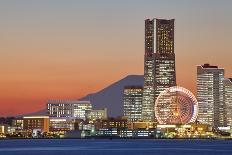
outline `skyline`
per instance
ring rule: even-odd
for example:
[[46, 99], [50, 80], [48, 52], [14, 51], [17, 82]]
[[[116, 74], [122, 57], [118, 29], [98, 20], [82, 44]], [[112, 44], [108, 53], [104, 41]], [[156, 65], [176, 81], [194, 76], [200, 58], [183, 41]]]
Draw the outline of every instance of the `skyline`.
[[191, 90], [196, 96], [196, 66], [206, 63], [217, 65], [221, 68], [225, 68], [225, 77], [232, 77], [232, 71], [230, 57], [232, 56], [230, 44], [232, 31], [230, 28], [232, 25], [232, 19], [229, 18], [232, 12], [230, 7], [232, 2], [224, 0], [224, 3], [215, 1], [193, 1], [185, 2], [180, 0], [175, 2], [165, 1], [146, 1], [146, 4], [138, 1], [110, 1], [92, 2], [76, 1], [60, 2], [62, 1], [36, 2], [23, 1], [17, 2], [0, 2], [0, 18], [2, 22], [0, 29], [0, 51], [1, 55], [0, 62], [0, 69], [2, 72], [0, 79], [1, 88], [0, 86], [1, 96], [0, 94], [1, 108], [0, 115], [13, 115], [36, 111], [43, 108], [47, 99], [71, 99], [78, 98], [97, 91], [118, 80], [130, 74], [143, 74], [144, 36], [144, 20], [148, 18], [175, 18], [175, 45], [177, 80], [177, 84]]

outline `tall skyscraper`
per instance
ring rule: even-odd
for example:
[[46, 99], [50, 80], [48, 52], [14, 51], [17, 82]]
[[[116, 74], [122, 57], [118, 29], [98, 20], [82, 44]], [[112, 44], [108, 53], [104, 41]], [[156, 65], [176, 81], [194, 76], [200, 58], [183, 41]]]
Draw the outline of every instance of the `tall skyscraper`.
[[133, 122], [140, 121], [141, 119], [142, 107], [142, 103], [143, 87], [141, 86], [125, 86], [124, 89], [124, 94], [123, 98], [124, 106], [124, 116], [126, 116], [129, 122]]
[[166, 89], [167, 88], [174, 86], [176, 86], [176, 78], [175, 63], [174, 42], [174, 19], [169, 20], [157, 19], [156, 20], [156, 51], [154, 55], [154, 60], [155, 66], [154, 64], [155, 69], [154, 76], [154, 80], [155, 100], [156, 100], [160, 93]]
[[226, 110], [226, 114], [227, 126], [230, 126], [232, 129], [232, 78], [227, 78], [226, 80], [225, 78], [223, 82], [224, 86], [224, 99]]
[[154, 41], [154, 27], [155, 19], [151, 20], [150, 19], [146, 19], [145, 22], [145, 46], [144, 65], [144, 86], [143, 90], [142, 109], [142, 120], [145, 121], [153, 121], [154, 119], [154, 56], [154, 45], [156, 44]]
[[143, 96], [142, 119], [144, 121], [154, 121], [155, 118], [154, 113], [154, 104], [156, 99], [160, 93], [167, 88], [174, 86], [176, 86], [175, 58], [174, 47], [174, 19], [169, 20], [163, 19], [145, 19], [145, 47], [144, 70], [144, 89]]
[[197, 66], [197, 98], [199, 107], [198, 120], [203, 123], [205, 123], [211, 125], [215, 127], [219, 127], [226, 126], [225, 109], [225, 105], [223, 99], [223, 93], [224, 93], [223, 89], [224, 69], [222, 68], [218, 68], [218, 66], [213, 66], [209, 64], [205, 64], [203, 65]]

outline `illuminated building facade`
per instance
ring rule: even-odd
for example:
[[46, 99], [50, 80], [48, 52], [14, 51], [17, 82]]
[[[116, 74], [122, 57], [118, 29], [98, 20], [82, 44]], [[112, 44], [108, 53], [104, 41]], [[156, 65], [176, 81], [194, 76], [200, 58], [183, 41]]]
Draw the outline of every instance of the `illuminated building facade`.
[[110, 119], [102, 120], [101, 123], [101, 128], [107, 129], [112, 128], [122, 129], [127, 128], [127, 119], [121, 118], [108, 118]]
[[22, 130], [23, 128], [23, 118], [17, 118], [12, 121], [12, 126], [17, 130]]
[[127, 117], [128, 121], [129, 122], [133, 122], [142, 120], [141, 119], [142, 109], [142, 105], [143, 87], [141, 86], [126, 86], [125, 85], [123, 94], [124, 112], [124, 116]]
[[226, 110], [226, 116], [227, 122], [227, 126], [230, 126], [232, 129], [232, 78], [227, 78], [226, 80], [225, 78], [223, 82], [224, 86], [224, 99]]
[[154, 51], [154, 44], [155, 46], [154, 39], [154, 26], [155, 20], [146, 19], [145, 22], [145, 46], [144, 65], [144, 83], [143, 90], [142, 109], [142, 120], [145, 121], [153, 121], [154, 119], [154, 76], [154, 57], [153, 59]]
[[144, 70], [144, 88], [142, 106], [142, 121], [155, 121], [154, 110], [154, 103], [159, 94], [165, 89], [176, 85], [175, 57], [174, 48], [174, 19], [169, 20], [163, 19], [146, 19], [145, 22], [145, 47]]
[[92, 109], [92, 103], [91, 105], [90, 101], [78, 101], [78, 102], [77, 104], [73, 104], [73, 117], [80, 119], [86, 120], [87, 116], [87, 115]]
[[50, 117], [73, 117], [78, 119], [82, 119], [85, 120], [87, 116], [87, 113], [92, 110], [92, 106], [90, 102], [91, 101], [87, 101], [69, 100], [48, 100], [47, 103], [47, 107], [48, 113]]
[[211, 125], [215, 127], [219, 127], [226, 126], [225, 103], [224, 105], [223, 97], [223, 93], [224, 93], [223, 89], [224, 69], [222, 68], [218, 68], [218, 66], [213, 66], [209, 64], [205, 64], [203, 65], [197, 66], [197, 98], [199, 106], [199, 109], [198, 120], [203, 123]]
[[175, 63], [174, 42], [174, 19], [168, 20], [160, 19], [156, 19], [156, 51], [154, 55], [154, 69], [155, 67], [154, 76], [154, 83], [155, 101], [161, 92], [165, 90], [167, 88], [174, 86], [176, 86], [176, 78]]
[[27, 116], [23, 117], [23, 129], [26, 130], [32, 130], [30, 131], [37, 129], [35, 130], [40, 130], [42, 132], [48, 132], [49, 130], [49, 117], [47, 116]]
[[74, 127], [75, 120], [65, 117], [67, 118], [54, 118], [50, 117], [49, 122], [50, 122], [49, 125], [49, 131], [52, 132], [64, 132], [76, 129]]
[[87, 114], [88, 121], [89, 120], [94, 121], [99, 119], [99, 120], [103, 119], [107, 119], [107, 108], [103, 108], [105, 109], [93, 110], [89, 111]]
[[8, 125], [4, 124], [1, 124], [0, 127], [0, 138], [2, 138], [2, 134], [7, 134], [8, 133], [7, 129], [8, 131]]

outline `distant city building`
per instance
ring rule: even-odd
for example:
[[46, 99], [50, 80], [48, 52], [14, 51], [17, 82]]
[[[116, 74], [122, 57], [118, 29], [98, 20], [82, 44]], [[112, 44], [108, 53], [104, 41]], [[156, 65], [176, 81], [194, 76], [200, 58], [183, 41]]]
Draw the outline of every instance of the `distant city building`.
[[141, 129], [142, 128], [147, 129], [156, 128], [157, 123], [155, 122], [128, 122], [128, 129], [133, 129], [131, 130], [137, 129]]
[[6, 124], [0, 124], [0, 139], [2, 137], [1, 134], [7, 134], [8, 132], [8, 125]]
[[120, 138], [118, 137], [125, 138], [137, 138], [135, 139], [144, 138], [154, 138], [156, 133], [156, 130], [154, 129], [137, 129], [133, 130], [129, 129], [120, 129], [120, 130], [116, 128], [112, 128], [108, 129], [100, 129], [96, 131], [96, 136], [107, 137], [116, 137]]
[[23, 126], [24, 130], [32, 130], [30, 131], [37, 130], [43, 132], [48, 132], [49, 130], [49, 117], [47, 116], [27, 116], [23, 117]]
[[224, 69], [222, 68], [218, 68], [218, 66], [213, 66], [209, 64], [205, 64], [203, 65], [197, 66], [197, 98], [199, 106], [199, 110], [198, 119], [200, 122], [208, 124], [213, 126], [216, 127], [226, 126], [225, 109], [225, 105], [223, 99], [223, 89]]
[[93, 121], [99, 119], [107, 119], [107, 108], [103, 108], [105, 109], [96, 110], [92, 110], [87, 113], [87, 117], [88, 119]]
[[87, 119], [87, 115], [92, 109], [92, 103], [91, 105], [90, 101], [78, 101], [78, 102], [77, 104], [73, 104], [73, 117], [80, 119], [84, 119], [83, 120]]
[[23, 128], [23, 118], [15, 118], [12, 122], [12, 127], [13, 127], [17, 130], [22, 130]]
[[176, 85], [175, 57], [174, 48], [174, 19], [169, 20], [163, 19], [145, 19], [145, 47], [144, 70], [144, 83], [142, 116], [143, 121], [155, 121], [154, 108], [154, 103], [159, 94], [165, 89]]
[[119, 118], [121, 117], [117, 118], [111, 118], [104, 120], [101, 121], [101, 128], [106, 128], [104, 129], [113, 128], [122, 129], [127, 128], [127, 119], [123, 118]]
[[226, 109], [226, 113], [227, 125], [231, 127], [232, 129], [232, 78], [227, 78], [229, 79], [224, 79], [223, 83], [224, 85], [224, 100]]
[[144, 65], [144, 82], [142, 106], [142, 120], [147, 121], [153, 121], [154, 119], [154, 56], [154, 44], [155, 46], [154, 39], [154, 20], [146, 19], [145, 22], [145, 46]]
[[75, 126], [75, 120], [70, 118], [64, 117], [66, 118], [54, 118], [50, 117], [49, 124], [49, 131], [52, 132], [62, 132], [60, 133], [72, 130], [76, 129], [74, 128]]
[[154, 83], [155, 89], [154, 87], [155, 97], [155, 101], [161, 92], [165, 90], [167, 88], [174, 86], [176, 86], [176, 77], [175, 62], [174, 41], [174, 19], [167, 20], [163, 19], [156, 19], [155, 27], [156, 33], [156, 41], [155, 39], [156, 45], [156, 51], [154, 55], [154, 69], [155, 67], [154, 76]]
[[92, 110], [92, 106], [90, 102], [91, 101], [87, 101], [69, 100], [48, 100], [47, 103], [47, 107], [48, 113], [50, 117], [73, 117], [79, 119], [83, 119], [85, 120], [87, 116], [87, 113]]
[[143, 87], [141, 86], [126, 86], [125, 85], [123, 94], [124, 112], [124, 116], [127, 117], [128, 121], [131, 122], [139, 121], [141, 120], [142, 108], [142, 103]]

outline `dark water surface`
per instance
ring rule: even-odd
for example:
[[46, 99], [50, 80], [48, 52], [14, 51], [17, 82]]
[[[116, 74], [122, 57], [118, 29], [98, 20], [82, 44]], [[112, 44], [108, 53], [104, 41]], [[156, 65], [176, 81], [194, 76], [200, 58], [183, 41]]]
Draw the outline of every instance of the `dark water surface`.
[[192, 155], [196, 154], [203, 155], [232, 155], [232, 140], [137, 140], [115, 139], [111, 140], [105, 139], [99, 139], [95, 140], [89, 139], [28, 139], [24, 140], [22, 139], [20, 140], [0, 140], [0, 155], [120, 155], [122, 154], [131, 155]]

